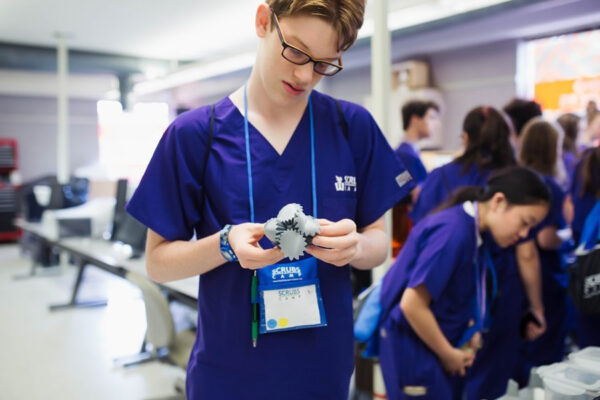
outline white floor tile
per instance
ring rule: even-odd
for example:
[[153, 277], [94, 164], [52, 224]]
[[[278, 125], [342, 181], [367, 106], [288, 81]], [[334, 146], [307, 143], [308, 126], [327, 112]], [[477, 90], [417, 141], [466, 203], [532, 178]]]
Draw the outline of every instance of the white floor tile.
[[47, 309], [49, 304], [69, 301], [76, 268], [68, 267], [59, 274], [47, 274], [14, 282], [12, 275], [28, 273], [31, 260], [21, 257], [18, 245], [0, 245], [0, 343], [2, 347], [0, 370], [0, 399], [13, 400], [66, 399], [143, 399], [174, 395], [174, 382], [177, 377], [185, 375], [182, 369], [156, 362], [124, 369], [113, 365], [114, 358], [139, 352], [145, 329], [145, 320], [143, 304], [138, 291], [124, 280], [92, 267], [88, 267], [81, 290], [81, 299], [108, 298], [108, 306], [90, 309], [70, 309], [52, 312]]

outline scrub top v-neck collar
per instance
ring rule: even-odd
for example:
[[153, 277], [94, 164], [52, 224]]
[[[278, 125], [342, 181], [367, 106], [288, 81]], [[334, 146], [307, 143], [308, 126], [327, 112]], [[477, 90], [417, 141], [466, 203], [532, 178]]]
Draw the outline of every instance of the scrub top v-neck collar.
[[[253, 184], [252, 161], [250, 143], [250, 124], [247, 116], [248, 112], [247, 85], [245, 83], [243, 92], [244, 100], [244, 108], [243, 112], [244, 126], [244, 138], [246, 153], [246, 160], [248, 184], [249, 191], [248, 196], [249, 200], [250, 222], [255, 223], [254, 195]], [[310, 152], [310, 168], [312, 207], [312, 215], [318, 219], [318, 201], [316, 183], [316, 170], [315, 149], [314, 116], [311, 98], [309, 97], [307, 106], [309, 117], [309, 128], [310, 134], [309, 138]]]
[[[298, 156], [298, 152], [290, 149], [291, 148], [299, 148], [294, 145], [303, 140], [309, 129], [308, 125], [309, 121], [309, 108], [307, 103], [302, 115], [283, 151], [281, 154], [277, 151], [271, 142], [263, 135], [261, 131], [254, 126], [249, 120], [248, 123], [251, 134], [254, 134], [260, 138], [278, 162], [289, 158], [294, 159]], [[236, 118], [239, 118], [241, 126], [242, 133], [244, 129], [244, 118], [243, 111], [241, 111], [228, 95], [225, 99], [230, 103], [236, 114]]]

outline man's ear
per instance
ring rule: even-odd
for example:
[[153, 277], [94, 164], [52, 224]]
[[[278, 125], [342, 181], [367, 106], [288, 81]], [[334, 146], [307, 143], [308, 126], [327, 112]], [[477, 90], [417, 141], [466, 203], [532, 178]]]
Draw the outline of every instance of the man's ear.
[[255, 21], [255, 25], [256, 33], [259, 38], [264, 38], [270, 29], [271, 11], [268, 5], [263, 3], [258, 6], [256, 13]]

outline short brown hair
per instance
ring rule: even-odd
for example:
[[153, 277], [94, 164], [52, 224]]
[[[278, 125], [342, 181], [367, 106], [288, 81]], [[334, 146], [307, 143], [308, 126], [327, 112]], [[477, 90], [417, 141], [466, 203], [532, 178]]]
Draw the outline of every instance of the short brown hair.
[[557, 120], [558, 124], [563, 128], [565, 135], [563, 145], [563, 149], [564, 151], [576, 154], [577, 150], [576, 143], [577, 145], [577, 137], [579, 133], [579, 126], [581, 118], [575, 114], [569, 113], [560, 116]]
[[519, 156], [520, 160], [524, 166], [530, 167], [543, 174], [553, 176], [556, 171], [556, 165], [558, 153], [557, 149], [559, 137], [559, 133], [551, 123], [541, 118], [537, 117], [527, 123], [523, 129], [521, 141], [521, 148]]
[[318, 17], [328, 22], [334, 27], [338, 34], [339, 38], [339, 50], [344, 51], [351, 47], [357, 38], [358, 30], [362, 27], [365, 7], [365, 0], [267, 0], [266, 2], [271, 8], [278, 18], [282, 18], [291, 16], [306, 15]]

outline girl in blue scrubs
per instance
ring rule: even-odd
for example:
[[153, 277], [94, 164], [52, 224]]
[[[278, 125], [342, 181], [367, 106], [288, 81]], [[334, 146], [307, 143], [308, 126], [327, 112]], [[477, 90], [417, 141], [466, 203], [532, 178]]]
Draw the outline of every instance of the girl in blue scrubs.
[[567, 333], [567, 310], [566, 273], [562, 255], [558, 250], [562, 245], [562, 240], [557, 234], [558, 230], [563, 229], [566, 225], [563, 214], [563, 205], [565, 198], [565, 194], [555, 179], [557, 171], [558, 150], [560, 145], [559, 133], [552, 124], [540, 118], [534, 118], [524, 127], [521, 137], [521, 147], [519, 158], [522, 165], [529, 167], [542, 174], [551, 194], [551, 201], [550, 210], [546, 218], [536, 229], [535, 241], [539, 252], [542, 275], [542, 287], [543, 299], [547, 328], [545, 333], [533, 342], [524, 345], [520, 380], [525, 384], [529, 376], [530, 367], [550, 364], [561, 361], [565, 354], [565, 340]]
[[497, 110], [491, 107], [477, 107], [470, 111], [466, 116], [463, 122], [463, 138], [466, 144], [464, 153], [453, 161], [432, 171], [427, 177], [422, 185], [418, 199], [411, 213], [414, 222], [416, 223], [441, 204], [451, 195], [452, 191], [461, 186], [475, 185], [482, 186], [491, 171], [516, 164], [510, 140], [512, 132], [509, 125], [503, 115]]
[[[522, 262], [522, 256], [529, 247], [536, 247], [527, 243], [519, 243], [518, 250], [513, 246], [503, 249], [493, 244], [489, 244], [489, 251], [493, 260], [495, 271], [489, 274], [490, 282], [496, 281], [497, 293], [490, 306], [491, 315], [484, 334], [483, 347], [468, 374], [465, 384], [465, 391], [469, 400], [478, 400], [482, 398], [497, 398], [505, 392], [507, 380], [512, 377], [519, 360], [520, 337], [519, 330], [519, 323], [526, 298], [539, 314], [543, 314], [538, 266]], [[515, 136], [502, 114], [490, 107], [477, 107], [467, 114], [463, 124], [463, 137], [467, 143], [465, 153], [452, 162], [432, 171], [424, 183], [412, 216], [417, 220], [421, 219], [445, 201], [455, 189], [468, 185], [483, 185], [491, 171], [514, 164], [515, 160], [511, 140]], [[528, 282], [526, 290], [523, 284], [524, 279]], [[522, 276], [523, 270], [529, 273]]]
[[[180, 115], [164, 133], [144, 176], [127, 209], [136, 218], [148, 226], [147, 265], [149, 277], [160, 282], [200, 275], [197, 338], [188, 363], [186, 395], [189, 400], [222, 399], [346, 399], [353, 366], [353, 321], [349, 264], [360, 269], [369, 269], [384, 261], [389, 243], [382, 220], [383, 213], [415, 187], [369, 113], [358, 105], [340, 101], [340, 111], [334, 99], [313, 89], [323, 76], [339, 72], [342, 52], [352, 45], [363, 18], [364, 2], [359, 0], [300, 2], [270, 0], [257, 8], [255, 29], [260, 40], [256, 62], [246, 86], [214, 104], [214, 122], [208, 105]], [[252, 333], [251, 281], [255, 270], [279, 262], [284, 254], [265, 240], [263, 224], [288, 203], [299, 203], [308, 215], [319, 215], [321, 230], [306, 253], [315, 258], [327, 326], [260, 335], [254, 348]], [[348, 128], [347, 138], [342, 128], [344, 121]], [[212, 128], [212, 143], [207, 139]], [[194, 235], [200, 240], [190, 241]]]
[[514, 167], [492, 176], [485, 188], [473, 187], [462, 188], [447, 204], [448, 208], [430, 215], [420, 222], [411, 233], [404, 248], [384, 278], [381, 293], [382, 317], [380, 335], [380, 361], [388, 396], [390, 400], [417, 398], [424, 399], [460, 399], [461, 395], [455, 392], [452, 376], [464, 376], [467, 368], [472, 364], [477, 348], [486, 302], [485, 275], [488, 246], [493, 242], [502, 247], [506, 247], [527, 236], [530, 229], [543, 219], [547, 212], [550, 198], [547, 188], [537, 174], [525, 168]]
[[[597, 201], [600, 199], [600, 146], [596, 146], [585, 151], [580, 162], [576, 166], [573, 183], [571, 189], [571, 197], [574, 209], [574, 218], [572, 224], [573, 235], [577, 244], [580, 240], [585, 220]], [[596, 346], [600, 346], [600, 316], [587, 316], [576, 313], [577, 331], [577, 339], [579, 347]], [[600, 115], [596, 118], [600, 119]]]

